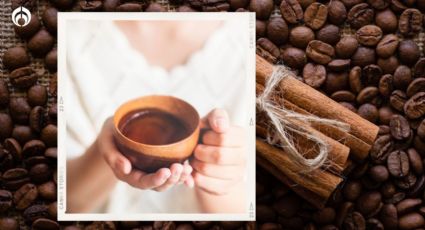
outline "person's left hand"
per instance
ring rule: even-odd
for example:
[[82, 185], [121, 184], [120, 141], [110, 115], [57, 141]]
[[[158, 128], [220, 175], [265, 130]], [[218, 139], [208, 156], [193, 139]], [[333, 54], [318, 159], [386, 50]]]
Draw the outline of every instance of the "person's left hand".
[[197, 145], [194, 151], [194, 156], [190, 163], [195, 171], [192, 173], [196, 188], [200, 189], [208, 193], [216, 195], [224, 195], [230, 192], [235, 186], [240, 184], [243, 180], [245, 169], [245, 141], [243, 128], [231, 125], [226, 111], [221, 109], [213, 109], [202, 121], [202, 126], [203, 130], [201, 138], [202, 143]]

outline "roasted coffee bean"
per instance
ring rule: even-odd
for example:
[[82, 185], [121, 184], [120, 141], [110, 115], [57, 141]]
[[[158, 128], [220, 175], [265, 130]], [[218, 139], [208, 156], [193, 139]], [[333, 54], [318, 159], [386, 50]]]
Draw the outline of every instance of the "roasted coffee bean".
[[10, 74], [10, 81], [13, 86], [20, 88], [27, 88], [33, 85], [37, 82], [38, 78], [38, 74], [30, 67], [22, 67], [12, 71]]
[[389, 177], [389, 173], [386, 167], [381, 165], [377, 165], [372, 167], [369, 169], [369, 174], [372, 179], [377, 182], [382, 182], [386, 181]]
[[53, 7], [48, 7], [44, 12], [42, 16], [43, 24], [51, 34], [56, 34], [57, 32], [57, 9]]
[[54, 39], [47, 30], [43, 29], [41, 29], [30, 39], [27, 45], [28, 49], [33, 55], [37, 57], [41, 57], [45, 55], [51, 50], [54, 45], [55, 40]]
[[408, 175], [409, 171], [409, 160], [407, 155], [404, 151], [400, 151], [399, 150], [392, 152], [388, 155], [387, 164], [388, 170], [391, 175], [398, 178], [404, 177]]
[[425, 120], [424, 118], [418, 127], [417, 130], [417, 135], [421, 138], [425, 140]]
[[335, 47], [335, 51], [338, 57], [345, 59], [346, 58], [351, 58], [351, 57], [357, 49], [358, 47], [358, 43], [357, 38], [356, 40], [354, 36], [344, 36], [346, 37], [342, 37], [336, 45]]
[[368, 4], [366, 3], [361, 3], [352, 7], [348, 13], [347, 17], [347, 21], [354, 29], [358, 29], [361, 27], [372, 23], [374, 19], [374, 10], [370, 8]]
[[379, 58], [378, 57], [377, 64], [382, 70], [383, 74], [393, 74], [398, 66], [399, 66], [399, 61], [395, 56], [391, 56], [387, 59]]
[[10, 136], [12, 132], [13, 128], [13, 122], [9, 114], [4, 113], [0, 113], [0, 140], [2, 140]]
[[413, 188], [414, 185], [416, 184], [417, 178], [413, 173], [409, 173], [407, 176], [400, 178], [395, 179], [395, 181], [394, 182], [396, 186], [403, 190], [407, 190]]
[[371, 156], [372, 160], [376, 163], [383, 163], [385, 162], [387, 158], [389, 153], [393, 150], [393, 142], [390, 135], [384, 135], [377, 138], [377, 139], [372, 146], [371, 151]]
[[266, 38], [261, 38], [257, 40], [256, 47], [256, 53], [268, 61], [272, 63], [276, 63], [280, 55], [280, 51], [278, 47], [271, 42], [271, 41]]
[[419, 59], [416, 63], [414, 67], [414, 76], [417, 77], [425, 77], [425, 58], [420, 58], [422, 59]]
[[292, 47], [288, 47], [281, 52], [281, 57], [285, 65], [286, 65], [291, 68], [296, 69], [302, 68], [307, 62], [307, 57], [304, 51], [304, 50], [297, 48]]
[[336, 214], [335, 210], [332, 208], [327, 207], [318, 211], [313, 214], [313, 219], [315, 222], [316, 223], [321, 225], [330, 224], [335, 220]]
[[281, 13], [283, 18], [289, 23], [293, 24], [297, 23], [303, 19], [303, 10], [301, 6], [297, 0], [282, 0], [280, 6], [280, 11]]
[[339, 104], [346, 108], [355, 113], [357, 113], [357, 110], [352, 103], [344, 102], [339, 102]]
[[393, 115], [393, 116], [391, 119], [389, 124], [391, 129], [391, 136], [397, 140], [404, 140], [410, 137], [410, 126], [408, 121], [407, 120], [407, 119], [400, 115]]
[[41, 26], [40, 22], [38, 18], [39, 17], [31, 17], [31, 19], [28, 25], [24, 26], [19, 26], [15, 25], [14, 28], [15, 33], [20, 37], [24, 39], [28, 39], [32, 37], [34, 34], [38, 32]]
[[29, 141], [26, 143], [25, 144], [22, 151], [22, 155], [26, 158], [34, 156], [39, 156], [43, 155], [46, 148], [45, 144], [41, 141], [36, 139]]
[[354, 208], [354, 204], [351, 202], [344, 202], [339, 208], [338, 213], [337, 211], [336, 221], [336, 225], [341, 227], [344, 221], [348, 215], [350, 213], [351, 213]]
[[401, 62], [409, 66], [410, 66], [414, 65], [419, 58], [420, 56], [420, 51], [418, 45], [412, 40], [404, 40], [399, 43], [398, 51], [399, 57]]
[[362, 104], [358, 109], [358, 114], [365, 119], [371, 122], [376, 123], [378, 119], [378, 110], [375, 105], [374, 105], [367, 103], [366, 104]]
[[28, 119], [31, 108], [30, 107], [28, 104], [26, 99], [21, 97], [16, 97], [18, 98], [12, 98], [10, 99], [9, 110], [11, 116], [13, 120], [17, 123], [23, 124], [28, 122]]
[[362, 71], [362, 81], [367, 85], [374, 85], [372, 86], [378, 85], [379, 82], [382, 74], [382, 71], [380, 67], [376, 65], [372, 64], [364, 67]]
[[407, 88], [406, 93], [408, 97], [411, 97], [415, 95], [416, 93], [421, 92], [425, 92], [425, 78], [417, 78], [410, 82], [410, 83]]
[[272, 208], [267, 205], [257, 205], [256, 208], [256, 216], [258, 221], [263, 222], [271, 222], [275, 221], [276, 217], [277, 217], [276, 213]]
[[[113, 222], [109, 221], [102, 221], [100, 222], [94, 222], [89, 225], [88, 224], [85, 228], [85, 230], [95, 230], [99, 229], [112, 230], [116, 230], [115, 225]], [[153, 229], [161, 229], [168, 230], [175, 229], [175, 223], [168, 221], [154, 221], [153, 224]]]
[[314, 88], [318, 88], [325, 82], [326, 78], [326, 70], [324, 66], [318, 64], [308, 63], [304, 66], [303, 73], [303, 78], [306, 84], [307, 84]]
[[304, 21], [306, 25], [314, 30], [320, 29], [325, 23], [327, 18], [328, 12], [327, 6], [324, 5], [320, 3], [315, 2], [308, 6], [304, 14]]
[[[111, 12], [115, 11], [117, 7], [120, 3], [120, 0], [106, 0], [104, 1], [103, 2], [103, 11], [107, 12]], [[177, 8], [178, 13], [179, 12]]]
[[38, 205], [33, 205], [26, 209], [23, 213], [23, 215], [25, 222], [30, 223], [31, 223], [38, 219], [43, 218], [47, 218], [49, 214], [48, 213], [48, 208], [46, 205], [42, 205], [36, 204]]
[[384, 227], [380, 220], [379, 220], [375, 218], [369, 218], [368, 220], [367, 218], [366, 225], [366, 229], [383, 230], [384, 230]]
[[406, 95], [403, 91], [399, 90], [394, 90], [396, 91], [393, 91], [390, 97], [390, 105], [395, 109], [399, 111], [403, 111], [404, 107], [405, 104], [407, 100], [407, 96]]
[[13, 158], [15, 161], [16, 162], [20, 161], [22, 158], [22, 149], [20, 145], [15, 139], [11, 138], [7, 138], [6, 140], [5, 138], [4, 145], [3, 143], [5, 149], [13, 156]]
[[4, 190], [0, 190], [0, 213], [4, 213], [5, 212], [12, 207], [12, 201], [13, 203], [12, 194], [10, 191]]
[[413, 139], [413, 144], [414, 148], [418, 151], [419, 155], [420, 153], [422, 157], [423, 156], [425, 155], [425, 141], [420, 138], [419, 136], [415, 136], [414, 141]]
[[425, 221], [423, 216], [418, 213], [414, 212], [407, 214], [400, 217], [399, 222], [399, 229], [404, 230], [414, 229], [422, 227], [425, 225]]
[[[394, 193], [395, 195], [397, 191], [397, 189], [393, 183], [392, 181], [387, 181], [383, 183], [380, 189], [380, 191], [383, 197], [385, 198], [389, 198], [393, 197]], [[385, 201], [384, 201], [385, 203], [387, 202]]]
[[[120, 5], [115, 8], [115, 11], [120, 12], [138, 12], [142, 11], [142, 6], [138, 3], [133, 3], [129, 2], [131, 3], [125, 3]], [[189, 4], [192, 4], [193, 1], [188, 1]]]
[[346, 72], [329, 72], [325, 81], [325, 91], [329, 94], [331, 94], [337, 91], [344, 90], [348, 88], [348, 76]]
[[6, 82], [3, 81], [3, 79], [0, 79], [0, 107], [3, 107], [9, 104], [10, 96], [8, 87], [6, 83]]
[[275, 202], [273, 205], [274, 210], [280, 215], [284, 217], [291, 217], [293, 216], [300, 210], [301, 206], [301, 202], [302, 202], [300, 198], [294, 195], [291, 195], [283, 197]]
[[358, 40], [360, 44], [367, 46], [374, 46], [378, 44], [382, 37], [382, 31], [378, 26], [372, 25], [366, 25], [357, 30], [356, 34], [357, 40]]
[[288, 37], [288, 33], [289, 33], [287, 24], [286, 23], [280, 16], [275, 16], [271, 17], [267, 25], [267, 35], [268, 39], [278, 46], [283, 44], [287, 41]]
[[256, 13], [256, 18], [260, 20], [267, 20], [270, 16], [273, 10], [274, 6], [273, 0], [251, 0], [248, 9], [250, 9], [248, 10]]
[[413, 211], [422, 204], [422, 200], [420, 199], [407, 199], [403, 200], [396, 205], [397, 211], [399, 215], [402, 215]]
[[407, 101], [406, 102], [404, 106], [404, 111], [407, 117], [411, 119], [414, 119], [419, 118], [424, 115], [425, 115], [425, 92], [421, 92], [417, 93], [413, 96]]
[[396, 87], [397, 88], [402, 89], [406, 89], [412, 80], [412, 76], [410, 68], [406, 66], [402, 65], [401, 65], [399, 66], [398, 66], [394, 74], [394, 84]]
[[49, 107], [48, 112], [49, 122], [53, 124], [56, 124], [57, 120], [57, 105], [58, 104], [54, 103]]
[[350, 88], [354, 93], [358, 93], [363, 89], [363, 85], [361, 80], [362, 76], [362, 71], [360, 67], [356, 66], [351, 69], [349, 73], [349, 82]]
[[42, 141], [49, 147], [55, 147], [57, 144], [57, 137], [56, 139], [57, 133], [57, 127], [54, 125], [50, 124], [46, 126], [45, 126], [41, 132], [40, 136]]
[[346, 8], [342, 2], [338, 1], [330, 1], [328, 5], [328, 19], [332, 24], [339, 25], [343, 24], [343, 23], [346, 19], [347, 15], [347, 11]]
[[28, 89], [27, 95], [28, 99], [28, 103], [32, 106], [42, 106], [46, 104], [47, 100], [47, 90], [44, 86], [40, 85], [34, 85]]
[[382, 76], [379, 82], [379, 90], [380, 94], [384, 96], [385, 97], [389, 97], [391, 93], [393, 90], [393, 76], [389, 74], [385, 74], [387, 75]]
[[385, 203], [390, 204], [395, 204], [399, 202], [405, 198], [406, 196], [406, 194], [402, 192], [399, 192], [395, 193], [389, 198], [385, 200]]
[[422, 15], [420, 11], [416, 9], [411, 8], [403, 11], [404, 12], [400, 15], [399, 24], [399, 29], [400, 33], [406, 36], [413, 36], [415, 35], [422, 30], [423, 20]]
[[98, 10], [102, 9], [102, 2], [98, 0], [92, 0], [88, 1], [84, 0], [80, 0], [79, 2], [79, 6], [82, 11], [100, 11]]
[[17, 47], [10, 48], [4, 52], [3, 59], [3, 63], [5, 67], [11, 71], [12, 71], [18, 68], [23, 67], [29, 64], [30, 60], [26, 50], [22, 47], [19, 46]]
[[395, 205], [391, 204], [385, 204], [382, 208], [380, 213], [379, 218], [386, 229], [394, 230], [397, 229], [398, 221], [398, 214]]
[[48, 219], [44, 218], [40, 218], [36, 220], [35, 220], [33, 224], [32, 225], [32, 229], [37, 230], [42, 230], [46, 229], [53, 230], [59, 230], [60, 228], [59, 223], [55, 221]]
[[13, 168], [15, 169], [10, 169], [3, 173], [2, 178], [4, 187], [11, 190], [15, 190], [19, 188], [23, 185], [29, 182], [28, 173], [28, 171], [22, 168]]
[[295, 27], [290, 30], [289, 39], [290, 43], [294, 46], [298, 48], [302, 48], [302, 49], [306, 48], [309, 42], [315, 39], [315, 35], [313, 31], [308, 27], [304, 26], [299, 26]]
[[32, 181], [37, 184], [43, 183], [47, 181], [51, 178], [52, 174], [52, 172], [51, 170], [47, 164], [38, 164], [30, 168], [29, 175]]
[[309, 43], [307, 47], [306, 52], [306, 53], [308, 57], [317, 63], [322, 64], [326, 64], [330, 62], [335, 53], [334, 48], [330, 45], [325, 43], [318, 40], [314, 40], [310, 42]]
[[[207, 12], [215, 12], [228, 11], [230, 7], [230, 4], [225, 0], [210, 0], [206, 1], [200, 1], [200, 3], [202, 11]], [[198, 0], [191, 0], [193, 1], [188, 1], [190, 2], [194, 2]]]
[[56, 187], [55, 183], [51, 181], [44, 183], [40, 185], [37, 187], [39, 195], [43, 198], [47, 200], [55, 200], [57, 196]]
[[394, 13], [394, 12], [389, 9], [387, 9], [382, 11], [376, 12], [375, 20], [375, 24], [379, 27], [381, 28], [384, 33], [393, 33], [397, 30], [398, 26], [398, 22], [397, 17]]
[[[378, 113], [379, 111], [379, 123], [385, 125], [389, 125], [389, 123], [393, 114], [393, 112], [391, 108], [386, 106], [382, 107], [380, 107]], [[390, 129], [389, 126], [385, 126], [388, 128], [388, 132], [386, 133], [390, 133]]]
[[385, 35], [382, 39], [377, 45], [376, 49], [377, 55], [383, 58], [387, 58], [394, 54], [398, 47], [399, 43], [398, 37], [396, 35], [392, 34], [387, 34], [389, 35]]
[[331, 95], [331, 97], [332, 99], [338, 102], [354, 102], [355, 100], [355, 96], [352, 92], [344, 90], [339, 91], [335, 92]]
[[7, 230], [18, 230], [19, 228], [19, 224], [17, 220], [15, 218], [11, 217], [4, 217], [0, 218], [0, 229]]
[[419, 176], [414, 186], [411, 187], [408, 191], [407, 195], [410, 197], [419, 197], [420, 194], [422, 194], [425, 188], [425, 177], [424, 175], [420, 175], [422, 176]]
[[359, 46], [353, 55], [352, 54], [351, 61], [353, 62], [351, 62], [353, 66], [358, 66], [363, 67], [367, 65], [374, 64], [375, 62], [375, 50], [367, 47], [360, 46], [360, 48]]
[[335, 45], [340, 39], [340, 31], [339, 27], [336, 26], [331, 24], [327, 24], [329, 25], [326, 25], [316, 32], [316, 39], [331, 45]]
[[40, 164], [49, 164], [50, 162], [46, 157], [42, 156], [30, 156], [24, 159], [24, 164], [26, 168], [31, 168], [35, 165]]
[[48, 70], [52, 72], [56, 71], [57, 69], [57, 51], [54, 47], [49, 53], [48, 52], [45, 58], [45, 65]]
[[249, 2], [249, 0], [231, 0], [229, 1], [230, 7], [231, 9], [236, 10], [240, 8], [246, 8], [248, 6]]
[[362, 191], [362, 185], [360, 182], [356, 181], [348, 181], [343, 188], [343, 194], [346, 200], [353, 201], [355, 200], [361, 195]]
[[359, 212], [366, 216], [372, 213], [375, 213], [382, 205], [381, 201], [382, 197], [380, 193], [375, 191], [371, 191], [364, 194], [357, 199], [356, 206]]
[[389, 5], [389, 1], [383, 0], [370, 0], [366, 1], [375, 9], [380, 10], [382, 10], [388, 7]]
[[13, 129], [11, 136], [15, 139], [22, 145], [23, 145], [28, 141], [34, 138], [35, 136], [32, 132], [30, 127], [28, 126], [26, 126], [16, 125]]
[[[155, 2], [151, 2], [145, 10], [145, 12], [166, 12], [167, 10], [160, 4]], [[205, 11], [222, 11], [218, 9], [220, 9], [221, 8], [217, 8], [217, 10], [212, 10], [212, 8], [207, 9], [209, 10], [206, 9]], [[225, 6], [227, 7], [227, 10], [230, 5]]]
[[366, 229], [366, 222], [362, 214], [358, 212], [351, 212], [353, 213], [349, 213], [347, 217], [344, 221], [343, 226], [344, 229]]
[[64, 10], [70, 9], [73, 5], [74, 4], [74, 0], [51, 0], [49, 1], [59, 9]]
[[15, 208], [19, 210], [23, 210], [27, 208], [37, 199], [38, 193], [36, 186], [33, 184], [29, 184], [29, 183], [24, 185], [15, 192], [14, 195], [13, 199], [15, 206]]
[[262, 37], [265, 37], [266, 35], [267, 23], [265, 21], [259, 20], [257, 18], [256, 23], [256, 38], [258, 39]]
[[31, 111], [29, 117], [29, 125], [33, 131], [34, 131], [38, 133], [44, 128], [45, 124], [45, 117], [44, 119], [45, 110], [43, 107], [39, 106], [35, 106]]
[[371, 102], [379, 93], [379, 91], [377, 87], [370, 86], [361, 90], [357, 96], [357, 98], [356, 99], [359, 104], [363, 104], [369, 102]]

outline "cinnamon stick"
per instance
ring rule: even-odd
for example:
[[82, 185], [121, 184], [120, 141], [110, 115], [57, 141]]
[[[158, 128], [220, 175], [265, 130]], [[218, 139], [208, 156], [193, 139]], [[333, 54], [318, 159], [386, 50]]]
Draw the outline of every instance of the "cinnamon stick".
[[[355, 113], [347, 109], [338, 103], [329, 98], [325, 95], [296, 79], [292, 77], [285, 77], [280, 84], [284, 99], [315, 115], [322, 118], [332, 119], [340, 121], [350, 125], [350, 129], [349, 133], [353, 136], [361, 140], [370, 146], [369, 148], [353, 151], [354, 159], [362, 160], [366, 158], [371, 147], [378, 133], [379, 128], [372, 123], [362, 118]], [[269, 63], [261, 57], [257, 55], [256, 60], [256, 79], [260, 84], [264, 85], [266, 81], [271, 75], [273, 71], [273, 65]], [[356, 146], [350, 146], [347, 144], [350, 148]]]
[[293, 162], [284, 151], [268, 144], [262, 141], [257, 138], [256, 143], [257, 154], [275, 166], [276, 170], [290, 179], [295, 185], [300, 186], [310, 191], [318, 196], [323, 198], [326, 200], [328, 199], [334, 190], [342, 180], [341, 178], [328, 172], [318, 169], [311, 172], [305, 173], [304, 171], [305, 169], [293, 163]]

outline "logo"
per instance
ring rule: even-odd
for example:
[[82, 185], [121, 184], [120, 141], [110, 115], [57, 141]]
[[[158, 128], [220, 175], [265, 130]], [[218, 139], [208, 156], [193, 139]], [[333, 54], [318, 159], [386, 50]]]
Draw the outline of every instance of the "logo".
[[21, 27], [28, 25], [31, 20], [31, 14], [29, 10], [26, 8], [21, 6], [17, 8], [12, 12], [12, 20], [15, 25]]

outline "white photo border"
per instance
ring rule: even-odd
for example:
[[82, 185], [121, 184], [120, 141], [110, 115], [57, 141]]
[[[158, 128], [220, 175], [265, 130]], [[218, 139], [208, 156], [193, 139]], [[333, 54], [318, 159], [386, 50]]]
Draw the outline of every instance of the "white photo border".
[[116, 213], [66, 213], [66, 150], [65, 146], [66, 138], [66, 124], [65, 113], [67, 108], [66, 104], [66, 85], [60, 76], [63, 76], [66, 70], [66, 30], [67, 21], [72, 20], [246, 20], [248, 23], [249, 39], [249, 57], [247, 57], [247, 77], [246, 86], [251, 94], [252, 102], [247, 112], [251, 117], [248, 126], [248, 133], [255, 133], [255, 39], [255, 13], [247, 12], [193, 13], [180, 13], [176, 12], [156, 13], [99, 13], [59, 12], [58, 15], [58, 180], [57, 178], [58, 188], [57, 206], [58, 208], [58, 221], [166, 221], [255, 221], [256, 211], [255, 213], [256, 199], [255, 192], [256, 168], [255, 135], [249, 135], [250, 140], [247, 145], [247, 188], [246, 213], [235, 214], [217, 213], [140, 213], [136, 214]]

